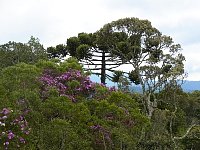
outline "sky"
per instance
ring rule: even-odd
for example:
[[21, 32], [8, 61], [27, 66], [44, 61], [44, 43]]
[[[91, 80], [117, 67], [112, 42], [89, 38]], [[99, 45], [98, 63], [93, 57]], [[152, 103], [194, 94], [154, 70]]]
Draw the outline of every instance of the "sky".
[[9, 41], [13, 41], [26, 43], [30, 38], [32, 36], [39, 38], [44, 47], [55, 46], [58, 44], [65, 44], [67, 39], [72, 36], [77, 36], [78, 33], [83, 32], [91, 33], [100, 29], [103, 25], [116, 20], [127, 17], [136, 17], [140, 19], [146, 19], [150, 21], [154, 27], [155, 27], [164, 34], [172, 37], [175, 43], [181, 44], [182, 48], [182, 52], [186, 58], [185, 69], [188, 74], [187, 80], [200, 81], [200, 6], [200, 0], [0, 0], [0, 44], [4, 44]]

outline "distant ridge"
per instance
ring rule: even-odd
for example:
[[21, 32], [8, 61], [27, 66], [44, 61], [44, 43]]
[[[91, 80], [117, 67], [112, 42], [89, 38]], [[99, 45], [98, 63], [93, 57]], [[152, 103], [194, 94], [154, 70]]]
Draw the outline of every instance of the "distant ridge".
[[196, 90], [200, 90], [200, 81], [190, 81], [186, 80], [182, 86], [182, 87], [185, 92], [191, 92]]
[[[200, 81], [189, 81], [188, 80], [184, 81], [184, 82], [181, 87], [182, 87], [183, 91], [186, 92], [191, 92], [197, 90], [199, 90], [200, 92]], [[141, 87], [139, 86], [133, 86], [131, 87], [132, 91], [133, 91], [141, 93], [142, 91]]]
[[[191, 92], [196, 90], [200, 90], [200, 81], [193, 81], [185, 80], [182, 86], [183, 90], [183, 91], [187, 92]], [[132, 86], [130, 87], [131, 91], [136, 92], [137, 92], [141, 93], [142, 91], [141, 87], [139, 86]], [[92, 81], [94, 82], [98, 82], [98, 83], [100, 82], [100, 78], [99, 77], [95, 75], [92, 75], [90, 76]], [[111, 81], [107, 80], [107, 86], [114, 86], [115, 84]]]

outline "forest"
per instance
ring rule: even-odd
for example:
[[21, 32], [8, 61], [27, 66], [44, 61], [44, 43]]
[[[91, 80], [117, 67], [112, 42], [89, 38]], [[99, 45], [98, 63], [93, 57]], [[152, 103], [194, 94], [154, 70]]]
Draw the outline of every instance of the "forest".
[[[200, 146], [200, 91], [184, 92], [181, 87], [188, 74], [184, 69], [185, 56], [181, 53], [182, 49], [180, 44], [176, 44], [170, 36], [162, 34], [159, 30], [152, 26], [150, 21], [136, 18], [123, 18], [118, 20], [108, 23], [93, 33], [77, 33], [77, 36], [70, 37], [66, 39], [66, 43], [44, 48], [39, 39], [32, 36], [27, 43], [16, 42], [11, 41], [0, 46], [0, 149], [41, 150], [158, 150], [199, 150]], [[142, 90], [141, 94], [129, 88], [133, 85], [140, 85]], [[97, 75], [100, 79], [100, 83], [91, 80], [91, 75]], [[114, 87], [107, 85], [107, 79], [115, 83]], [[119, 68], [124, 68], [127, 64], [131, 70], [127, 71]]]

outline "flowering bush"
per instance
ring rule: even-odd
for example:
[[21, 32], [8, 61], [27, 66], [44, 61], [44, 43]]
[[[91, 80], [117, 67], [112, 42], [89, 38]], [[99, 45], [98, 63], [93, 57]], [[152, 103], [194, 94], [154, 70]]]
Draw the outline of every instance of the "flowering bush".
[[[46, 149], [50, 150], [61, 149], [100, 149], [119, 149], [123, 147], [131, 148], [135, 146], [140, 138], [141, 133], [148, 123], [148, 120], [139, 111], [135, 101], [127, 94], [118, 91], [113, 87], [109, 88], [102, 84], [95, 83], [90, 80], [86, 73], [84, 73], [81, 67], [77, 62], [70, 59], [71, 60], [61, 63], [47, 62], [43, 61], [33, 66], [23, 64], [4, 69], [2, 74], [0, 74], [0, 108], [4, 108], [0, 112], [0, 137], [1, 149], [17, 149], [23, 147], [22, 149]], [[31, 110], [26, 117], [27, 108]], [[14, 110], [13, 112], [7, 107], [10, 106]], [[30, 126], [32, 133], [28, 135], [30, 131]]]
[[[98, 100], [103, 99], [109, 95], [111, 91], [116, 91], [115, 87], [111, 87], [109, 88], [104, 85], [105, 84], [100, 84], [92, 82], [87, 74], [83, 73], [82, 68], [77, 69], [79, 65], [78, 64], [75, 59], [70, 59], [65, 62], [66, 63], [61, 63], [62, 69], [57, 69], [54, 67], [46, 67], [49, 69], [43, 68], [44, 70], [41, 77], [40, 76], [39, 80], [42, 84], [41, 89], [41, 96], [43, 100], [47, 99], [48, 98], [50, 93], [49, 93], [52, 89], [56, 89], [56, 90], [60, 96], [65, 96], [69, 98], [74, 102], [76, 102], [79, 97], [91, 98], [100, 99]], [[68, 66], [67, 69], [64, 65]], [[66, 68], [64, 72], [63, 68]], [[61, 71], [63, 73], [58, 73]]]
[[26, 143], [25, 139], [23, 138], [26, 137], [30, 132], [30, 128], [28, 127], [28, 123], [25, 118], [25, 116], [28, 111], [25, 111], [21, 113], [16, 113], [14, 114], [13, 110], [7, 108], [3, 108], [1, 112], [0, 113], [0, 140], [2, 145], [0, 146], [6, 148], [7, 150], [9, 146], [13, 148], [21, 147], [22, 145]]
[[44, 99], [48, 97], [48, 93], [50, 89], [50, 88], [54, 88], [58, 91], [60, 96], [65, 96], [69, 98], [74, 102], [78, 99], [77, 98], [81, 96], [88, 97], [94, 92], [95, 87], [95, 83], [92, 82], [89, 77], [82, 74], [81, 75], [81, 71], [77, 70], [70, 70], [62, 74], [58, 75], [53, 74], [51, 70], [45, 70], [43, 74], [39, 79], [42, 84], [42, 98]]

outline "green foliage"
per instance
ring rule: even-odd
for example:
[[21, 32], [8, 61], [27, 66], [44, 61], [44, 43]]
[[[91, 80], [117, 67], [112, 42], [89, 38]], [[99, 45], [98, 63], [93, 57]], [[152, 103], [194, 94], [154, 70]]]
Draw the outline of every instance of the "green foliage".
[[140, 78], [138, 74], [138, 71], [137, 70], [133, 70], [129, 73], [129, 77], [130, 81], [137, 85], [140, 84]]
[[88, 139], [81, 138], [80, 140], [80, 136], [76, 129], [69, 121], [62, 119], [53, 119], [53, 120], [44, 124], [43, 125], [40, 130], [40, 138], [41, 138], [38, 144], [38, 147], [41, 149], [48, 149], [52, 150], [61, 149], [67, 149], [71, 150], [76, 149], [80, 150], [83, 149], [91, 149], [90, 146], [90, 141], [86, 140]]
[[67, 40], [67, 47], [69, 52], [72, 57], [76, 57], [77, 56], [76, 53], [77, 55], [76, 50], [79, 45], [80, 45], [80, 41], [79, 41], [78, 37], [72, 37], [68, 39]]
[[23, 43], [11, 42], [5, 43], [7, 44], [0, 45], [0, 70], [3, 68], [14, 65], [18, 63], [25, 62], [23, 63], [33, 64], [37, 62], [38, 60], [43, 59], [47, 59], [47, 55], [46, 51], [40, 43], [38, 38], [31, 37], [28, 43]]
[[69, 58], [65, 61], [61, 63], [60, 64], [60, 69], [62, 72], [67, 71], [70, 69], [78, 70], [83, 71], [83, 65], [78, 63], [78, 60], [76, 58], [72, 57]]
[[48, 57], [52, 59], [53, 58], [59, 58], [60, 59], [65, 57], [68, 53], [65, 45], [61, 44], [60, 44], [55, 47], [48, 47], [47, 49]]
[[[167, 86], [164, 90], [157, 94], [156, 98], [158, 99], [158, 106], [160, 113], [157, 113], [157, 116], [154, 117], [155, 113], [154, 112], [153, 118], [158, 118], [158, 120], [152, 120], [152, 122], [155, 126], [155, 130], [151, 129], [149, 133], [151, 140], [153, 136], [154, 138], [154, 133], [158, 133], [161, 139], [158, 145], [162, 145], [162, 141], [166, 141], [166, 146], [169, 145], [171, 146], [171, 149], [177, 148], [178, 149], [198, 149], [197, 147], [199, 139], [198, 130], [194, 130], [198, 128], [199, 120], [197, 111], [200, 105], [198, 104], [198, 93], [197, 91], [192, 93], [184, 93], [179, 87], [171, 86]], [[161, 115], [165, 112], [167, 112], [165, 116]], [[161, 131], [157, 130], [161, 127], [163, 127]], [[164, 118], [166, 118], [166, 120], [164, 121], [160, 121]], [[157, 140], [151, 141], [155, 143], [159, 140]], [[162, 132], [166, 133], [164, 137], [162, 133]], [[193, 103], [196, 101], [197, 103]], [[161, 117], [159, 120], [159, 116]], [[193, 137], [195, 138], [190, 138]]]
[[78, 45], [76, 52], [77, 50], [77, 58], [82, 59], [86, 59], [91, 58], [92, 54], [91, 55], [89, 48], [91, 47], [89, 45], [83, 44], [79, 46]]
[[78, 36], [79, 39], [81, 44], [92, 45], [92, 38], [93, 38], [91, 34], [83, 33], [79, 33]]
[[123, 73], [122, 71], [114, 71], [113, 73], [112, 82], [119, 82], [120, 77], [122, 77]]
[[[37, 76], [39, 76], [39, 69], [37, 68], [33, 65], [29, 65], [24, 63], [20, 63], [15, 66], [13, 66], [6, 68], [3, 70], [2, 71], [2, 85], [3, 83], [5, 87], [10, 90], [21, 89], [25, 90], [25, 89], [29, 88], [29, 89], [34, 87], [35, 85], [33, 84], [35, 80], [35, 84], [37, 82], [36, 79]], [[32, 83], [30, 82], [28, 81], [32, 81]]]
[[198, 126], [197, 126], [193, 128], [190, 132], [185, 138], [181, 140], [181, 144], [185, 145], [184, 146], [184, 149], [193, 149], [197, 150], [199, 148], [200, 142], [200, 138], [199, 140], [200, 134], [200, 127]]
[[[26, 119], [31, 129], [30, 135], [27, 135], [26, 143], [23, 148], [26, 149], [82, 149], [119, 149], [121, 146], [130, 149], [139, 142], [139, 138], [146, 129], [149, 124], [149, 120], [143, 115], [141, 113], [135, 100], [126, 94], [117, 91], [113, 88], [108, 88], [103, 85], [92, 83], [82, 70], [82, 66], [74, 58], [70, 58], [63, 62], [58, 62], [42, 60], [33, 65], [22, 63], [12, 66], [3, 69], [0, 75], [0, 91], [1, 109], [5, 106], [10, 107], [17, 111], [25, 110], [29, 110]], [[57, 83], [61, 83], [67, 87], [65, 93], [66, 94], [61, 94], [58, 86], [51, 86], [52, 81], [57, 85]], [[42, 97], [46, 91], [46, 98]], [[41, 76], [42, 78], [46, 82], [41, 82]], [[16, 135], [20, 133], [19, 131], [15, 131]]]

